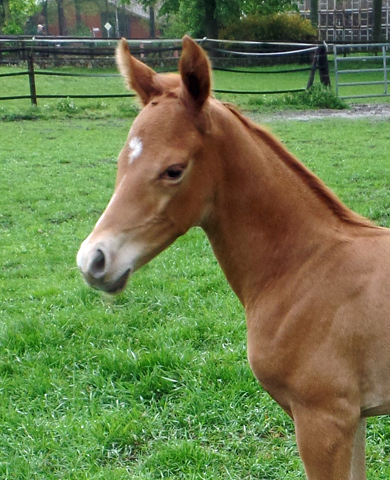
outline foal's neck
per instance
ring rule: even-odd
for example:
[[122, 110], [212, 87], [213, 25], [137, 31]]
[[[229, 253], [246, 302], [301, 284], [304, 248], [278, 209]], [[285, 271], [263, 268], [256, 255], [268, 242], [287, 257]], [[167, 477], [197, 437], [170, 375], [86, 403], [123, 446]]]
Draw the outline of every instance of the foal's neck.
[[329, 247], [342, 236], [342, 231], [348, 227], [361, 225], [370, 226], [369, 222], [364, 220], [344, 206], [326, 186], [297, 160], [273, 137], [234, 111], [219, 106], [220, 123], [219, 130], [226, 134], [216, 150], [210, 149], [217, 158], [209, 159], [219, 164], [214, 209], [203, 226], [228, 280], [243, 304], [247, 306], [260, 291], [295, 269], [299, 268], [317, 251]]

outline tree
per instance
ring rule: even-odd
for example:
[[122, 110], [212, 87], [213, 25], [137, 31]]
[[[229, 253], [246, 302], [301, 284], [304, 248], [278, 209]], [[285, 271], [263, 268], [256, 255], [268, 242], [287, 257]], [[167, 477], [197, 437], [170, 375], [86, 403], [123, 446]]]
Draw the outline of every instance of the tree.
[[[159, 0], [139, 0], [138, 3], [141, 4], [144, 8], [144, 10], [149, 12], [149, 20], [150, 34], [150, 38], [155, 38], [156, 36], [156, 23], [155, 25], [156, 17], [156, 8], [158, 1]], [[120, 0], [120, 3], [125, 4], [129, 4], [131, 0]]]
[[59, 36], [63, 36], [67, 35], [66, 16], [65, 18], [64, 7], [64, 0], [56, 0], [57, 6], [58, 19], [59, 31]]
[[155, 8], [154, 6], [150, 6], [149, 8], [149, 12], [150, 30], [150, 38], [154, 38], [156, 37], [155, 22]]
[[164, 0], [160, 10], [160, 14], [166, 15], [170, 24], [170, 30], [167, 31], [168, 35], [179, 36], [188, 33], [194, 36], [199, 37], [218, 38], [218, 32], [221, 27], [231, 21], [238, 20], [243, 12], [242, 6], [245, 4], [245, 0]]
[[44, 33], [49, 34], [48, 12], [48, 0], [40, 0], [40, 3], [42, 7], [42, 15], [44, 19]]
[[34, 13], [39, 10], [39, 7], [35, 1], [36, 0], [0, 0], [0, 31], [5, 34], [23, 34], [23, 29], [28, 18]]
[[171, 34], [178, 37], [186, 33], [190, 34], [197, 37], [201, 37], [205, 36], [211, 38], [217, 38], [218, 34], [218, 30], [220, 22], [218, 17], [217, 0], [171, 0], [165, 0], [159, 13], [167, 15], [168, 23], [170, 20], [172, 27]]
[[[231, 22], [238, 21], [242, 16], [259, 14], [263, 15], [278, 12], [296, 10], [295, 0], [269, 0], [261, 2], [257, 0], [163, 0], [160, 3], [161, 7], [159, 11], [160, 17], [164, 17], [166, 22], [165, 33], [169, 36], [179, 37], [186, 33], [199, 37], [217, 38], [219, 30], [224, 26]], [[138, 0], [146, 9], [150, 7], [156, 8], [157, 0]], [[121, 0], [122, 3], [129, 3], [130, 0]]]
[[298, 11], [297, 5], [294, 0], [269, 0], [261, 2], [257, 0], [246, 0], [241, 2], [242, 14], [249, 16], [258, 15], [269, 15], [277, 13], [285, 12]]
[[82, 21], [81, 12], [82, 2], [79, 0], [74, 0], [75, 13], [76, 17], [76, 31], [80, 31], [82, 27]]

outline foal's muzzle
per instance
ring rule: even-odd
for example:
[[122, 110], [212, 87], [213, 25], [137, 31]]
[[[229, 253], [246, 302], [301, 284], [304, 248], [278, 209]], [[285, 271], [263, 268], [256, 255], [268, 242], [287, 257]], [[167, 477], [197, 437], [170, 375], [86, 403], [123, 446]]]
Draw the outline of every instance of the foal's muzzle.
[[85, 241], [78, 252], [77, 259], [78, 267], [82, 274], [84, 279], [88, 285], [96, 289], [112, 294], [118, 293], [124, 289], [131, 272], [131, 268], [127, 268], [124, 270], [118, 270], [114, 268], [112, 258], [105, 248], [101, 245], [97, 247], [92, 247]]

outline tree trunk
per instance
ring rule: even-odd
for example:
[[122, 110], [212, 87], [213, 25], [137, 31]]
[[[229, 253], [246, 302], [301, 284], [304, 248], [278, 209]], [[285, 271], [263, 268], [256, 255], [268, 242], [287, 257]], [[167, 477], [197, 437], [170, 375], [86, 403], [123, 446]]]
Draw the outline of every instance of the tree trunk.
[[155, 26], [155, 11], [153, 6], [150, 6], [149, 9], [150, 27], [150, 38], [154, 38], [156, 37]]
[[0, 8], [1, 6], [0, 13], [0, 32], [6, 21], [10, 19], [10, 15], [9, 0], [0, 0]]
[[66, 20], [65, 16], [63, 4], [63, 0], [56, 0], [57, 2], [58, 19], [59, 29], [59, 35], [62, 36], [68, 35], [67, 34]]
[[43, 1], [42, 14], [43, 15], [45, 24], [45, 28], [44, 32], [48, 35], [49, 35], [48, 14], [48, 0]]
[[82, 26], [81, 8], [80, 1], [81, 0], [74, 0], [75, 11], [76, 21], [76, 31], [79, 32]]
[[205, 14], [205, 33], [206, 37], [214, 39], [218, 39], [218, 24], [216, 16], [216, 0], [204, 0]]
[[373, 0], [373, 19], [372, 40], [375, 42], [380, 42], [381, 40], [382, 34], [381, 30], [382, 16], [382, 0]]

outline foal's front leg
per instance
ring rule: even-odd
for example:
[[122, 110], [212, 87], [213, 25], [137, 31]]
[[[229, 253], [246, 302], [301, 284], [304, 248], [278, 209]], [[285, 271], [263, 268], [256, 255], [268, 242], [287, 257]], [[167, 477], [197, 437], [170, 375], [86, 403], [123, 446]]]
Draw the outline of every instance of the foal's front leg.
[[[358, 413], [354, 414], [344, 412], [344, 414], [335, 414], [330, 411], [325, 411], [321, 409], [308, 409], [302, 407], [294, 410], [294, 420], [298, 447], [305, 469], [308, 480], [365, 480], [365, 472], [360, 472], [352, 468], [356, 434], [360, 431], [359, 426], [360, 419]], [[355, 465], [364, 465], [360, 459], [354, 458]]]

